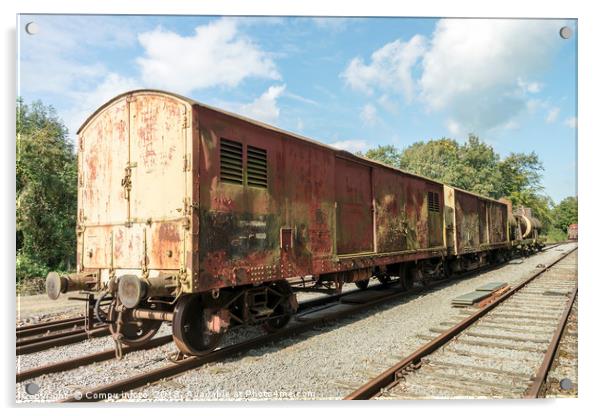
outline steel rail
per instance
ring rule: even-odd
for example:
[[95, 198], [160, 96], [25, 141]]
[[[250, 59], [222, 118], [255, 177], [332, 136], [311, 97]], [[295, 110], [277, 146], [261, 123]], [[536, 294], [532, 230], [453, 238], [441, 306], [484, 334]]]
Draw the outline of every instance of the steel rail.
[[85, 317], [76, 317], [74, 318], [70, 318], [29, 325], [18, 327], [17, 326], [16, 331], [17, 337], [23, 337], [42, 333], [59, 329], [63, 329], [85, 323]]
[[545, 354], [544, 359], [533, 381], [526, 392], [524, 397], [530, 399], [539, 398], [544, 392], [546, 384], [547, 376], [554, 360], [565, 328], [578, 292], [578, 285], [573, 290], [570, 296], [569, 301], [565, 309], [555, 332]]
[[58, 346], [63, 346], [86, 340], [86, 339], [100, 337], [108, 335], [110, 331], [107, 325], [103, 327], [96, 328], [90, 331], [85, 331], [82, 333], [77, 333], [71, 334], [57, 338], [47, 339], [42, 338], [40, 341], [26, 345], [18, 346], [16, 348], [16, 355], [28, 354], [41, 351]]
[[[108, 349], [103, 351], [76, 358], [29, 369], [16, 373], [16, 383], [36, 377], [77, 368], [81, 366], [108, 360], [115, 357], [115, 349]], [[161, 346], [172, 342], [172, 336], [168, 335], [162, 337], [156, 338], [143, 345], [134, 347], [124, 346], [123, 351], [124, 354], [136, 351], [146, 350]]]
[[40, 342], [45, 341], [56, 339], [73, 335], [81, 334], [86, 332], [86, 328], [81, 327], [70, 330], [59, 332], [54, 332], [46, 334], [39, 336], [35, 336], [25, 337], [17, 339], [16, 343], [16, 347], [20, 347], [33, 344]]
[[[459, 279], [467, 278], [502, 266], [503, 264], [473, 270], [454, 276], [450, 279], [441, 280], [430, 286], [424, 287], [417, 287], [404, 291], [400, 289], [394, 293], [356, 305], [350, 303], [348, 309], [298, 323], [274, 333], [265, 334], [239, 343], [216, 350], [203, 356], [190, 357], [149, 372], [90, 389], [81, 391], [77, 394], [64, 399], [58, 402], [92, 402], [102, 400], [110, 395], [117, 395], [169, 377], [177, 375], [209, 363], [214, 362], [237, 355], [242, 354], [254, 348], [258, 348], [308, 331], [317, 326], [327, 324], [336, 320], [394, 300], [400, 297], [415, 295], [453, 281]], [[305, 302], [301, 305], [319, 306], [322, 299], [318, 298], [314, 300]], [[367, 291], [353, 290], [343, 294], [332, 296], [337, 298], [354, 293]], [[379, 285], [374, 287], [374, 291], [386, 287], [394, 289], [395, 285]]]
[[380, 393], [381, 390], [397, 382], [397, 374], [406, 367], [412, 364], [417, 364], [421, 359], [437, 350], [489, 312], [513, 295], [537, 277], [544, 273], [577, 249], [576, 246], [561, 255], [554, 261], [545, 267], [533, 272], [519, 284], [489, 304], [463, 320], [418, 349], [411, 354], [345, 397], [344, 400], [368, 400]]

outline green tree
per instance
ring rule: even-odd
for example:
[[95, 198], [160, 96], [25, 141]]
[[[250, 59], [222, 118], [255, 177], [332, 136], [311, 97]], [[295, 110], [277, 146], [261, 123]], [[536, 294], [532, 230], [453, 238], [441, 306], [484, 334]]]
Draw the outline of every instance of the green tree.
[[368, 150], [365, 155], [360, 152], [360, 156], [363, 156], [368, 158], [388, 165], [396, 168], [400, 167], [401, 152], [393, 145], [389, 145], [383, 146], [379, 145], [377, 148]]
[[22, 99], [17, 99], [16, 131], [17, 135], [16, 179], [17, 279], [39, 276], [49, 269], [65, 269], [73, 265], [75, 248], [75, 224], [77, 200], [77, 164], [72, 145], [68, 138], [66, 126], [58, 119], [53, 108], [37, 101], [27, 106]]
[[541, 173], [543, 170], [543, 166], [536, 154], [533, 152], [529, 154], [517, 153], [512, 153], [498, 164], [501, 178], [500, 185], [500, 194], [507, 196], [511, 196], [512, 194], [527, 191], [536, 193], [542, 190], [541, 181]]
[[557, 206], [555, 206], [552, 212], [552, 220], [554, 227], [559, 229], [566, 233], [569, 225], [578, 222], [578, 199], [575, 197], [567, 197], [560, 202]]
[[459, 184], [461, 181], [462, 173], [460, 157], [460, 147], [455, 140], [443, 138], [439, 140], [433, 140], [426, 142], [417, 142], [408, 147], [403, 150], [400, 160], [400, 165], [401, 169], [450, 184]]

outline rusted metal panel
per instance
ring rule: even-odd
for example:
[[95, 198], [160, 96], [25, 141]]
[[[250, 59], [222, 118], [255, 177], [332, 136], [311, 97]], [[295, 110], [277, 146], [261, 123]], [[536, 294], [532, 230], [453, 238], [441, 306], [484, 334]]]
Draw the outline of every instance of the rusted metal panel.
[[336, 242], [338, 255], [345, 255], [355, 253], [372, 252], [374, 248], [372, 200], [372, 191], [371, 168], [353, 161], [340, 158], [335, 159], [335, 198], [337, 205]]
[[[374, 182], [377, 244], [378, 252], [383, 253], [426, 249], [430, 247], [438, 247], [443, 245], [443, 185], [391, 170], [383, 169], [374, 169]], [[440, 202], [437, 209], [429, 209], [428, 198], [429, 193], [436, 195]]]
[[[78, 214], [78, 256], [81, 268], [113, 271], [121, 269], [156, 270], [184, 270], [188, 275], [192, 271], [187, 260], [192, 240], [190, 233], [193, 201], [190, 190], [191, 167], [187, 164], [192, 158], [187, 151], [190, 146], [190, 104], [168, 94], [149, 91], [142, 91], [123, 96], [106, 105], [80, 128], [79, 165], [80, 184]], [[100, 273], [108, 278], [110, 273]]]
[[187, 105], [169, 96], [156, 94], [143, 94], [134, 96], [130, 100], [130, 150], [131, 188], [129, 223], [144, 223], [143, 227], [133, 227], [129, 229], [138, 235], [129, 237], [144, 244], [137, 249], [146, 255], [144, 267], [155, 269], [170, 269], [177, 270], [185, 266], [185, 253], [186, 227], [190, 227], [188, 215], [192, 204], [187, 188], [187, 180], [190, 170], [189, 164], [191, 157], [187, 151], [187, 137], [189, 117]]
[[455, 209], [457, 249], [457, 254], [480, 251], [492, 247], [498, 247], [508, 243], [508, 208], [507, 204], [479, 196], [457, 189], [454, 190], [455, 200]]
[[79, 141], [79, 193], [78, 222], [88, 224], [105, 224], [125, 221], [127, 217], [127, 201], [124, 197], [124, 189], [121, 184], [124, 170], [128, 162], [129, 130], [129, 105], [125, 98], [116, 102], [99, 114], [80, 132]]
[[[200, 274], [194, 287], [202, 289], [250, 283], [273, 279], [281, 274], [282, 268], [288, 269], [289, 264], [281, 264], [280, 229], [289, 226], [283, 216], [285, 207], [275, 202], [272, 195], [282, 195], [284, 176], [273, 173], [285, 165], [281, 142], [275, 134], [265, 134], [259, 127], [249, 128], [247, 123], [233, 120], [215, 111], [197, 108], [198, 122], [200, 132], [199, 191], [199, 264]], [[232, 183], [221, 179], [220, 142], [223, 138], [241, 147], [242, 184]], [[248, 185], [244, 174], [247, 170], [248, 146], [265, 150], [267, 162], [267, 188], [262, 188]]]
[[455, 192], [454, 188], [446, 185], [444, 185], [444, 223], [445, 241], [448, 254], [453, 255], [457, 255], [457, 243], [456, 224], [455, 201]]
[[489, 234], [490, 243], [493, 244], [508, 242], [508, 210], [506, 205], [502, 203], [497, 203], [489, 200], [488, 213], [488, 217], [489, 225], [488, 225], [490, 236]]
[[474, 195], [463, 192], [459, 189], [455, 189], [455, 209], [457, 250], [458, 254], [478, 251], [480, 244], [480, 232], [479, 203], [479, 199]]
[[478, 201], [478, 219], [479, 239], [480, 245], [489, 243], [489, 230], [488, 226], [489, 226], [487, 205], [488, 205], [487, 201], [479, 198]]
[[438, 184], [434, 187], [433, 184], [427, 184], [427, 202], [426, 200], [428, 215], [428, 247], [438, 247], [443, 245], [444, 238], [443, 237], [443, 216], [444, 204], [443, 187]]
[[178, 220], [183, 216], [184, 199], [188, 196], [186, 190], [186, 178], [189, 171], [188, 165], [190, 157], [187, 152], [186, 145], [187, 108], [185, 104], [163, 95], [151, 95], [135, 95], [130, 101], [131, 128], [130, 149], [131, 182], [132, 182], [130, 215], [132, 221], [137, 222], [149, 220]]
[[95, 116], [80, 132], [78, 154], [79, 171], [78, 212], [78, 258], [80, 268], [111, 268], [111, 231], [107, 224], [122, 224], [127, 221], [128, 201], [125, 197], [125, 191], [121, 183], [123, 172], [128, 163], [129, 145], [129, 104], [125, 98], [121, 98]]
[[403, 178], [399, 175], [392, 171], [382, 170], [376, 170], [374, 174], [375, 209], [376, 213], [375, 217], [376, 225], [377, 248], [380, 253], [394, 252], [407, 250], [409, 246], [414, 246], [417, 238], [415, 224], [416, 217], [409, 216], [417, 211], [405, 206], [415, 202], [407, 198], [404, 189]]

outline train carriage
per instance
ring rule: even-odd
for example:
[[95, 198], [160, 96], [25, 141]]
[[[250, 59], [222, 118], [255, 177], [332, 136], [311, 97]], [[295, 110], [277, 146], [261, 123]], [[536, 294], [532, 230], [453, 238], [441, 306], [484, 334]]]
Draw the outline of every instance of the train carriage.
[[[452, 270], [462, 271], [484, 263], [488, 255], [511, 247], [507, 204], [479, 196], [330, 147], [291, 133], [172, 94], [153, 90], [138, 90], [119, 95], [97, 110], [79, 130], [78, 155], [77, 272], [69, 275], [48, 274], [47, 292], [52, 299], [67, 291], [82, 290], [97, 294], [97, 316], [108, 322], [117, 341], [132, 345], [146, 342], [157, 330], [162, 321], [172, 321], [175, 344], [186, 354], [197, 355], [213, 349], [226, 329], [239, 324], [260, 324], [272, 332], [286, 324], [297, 308], [295, 290], [341, 290], [343, 283], [355, 282], [361, 288], [374, 276], [385, 283], [395, 277], [406, 290], [415, 282], [444, 277]], [[99, 309], [103, 299], [112, 299], [111, 306], [105, 313]]]

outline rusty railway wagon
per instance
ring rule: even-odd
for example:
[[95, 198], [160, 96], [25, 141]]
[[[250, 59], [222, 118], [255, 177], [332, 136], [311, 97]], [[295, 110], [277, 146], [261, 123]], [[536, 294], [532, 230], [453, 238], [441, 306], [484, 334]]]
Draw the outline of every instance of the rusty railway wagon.
[[[336, 291], [352, 281], [364, 289], [372, 277], [386, 283], [392, 279], [405, 290], [417, 282], [426, 282], [506, 258], [519, 239], [531, 237], [536, 227], [531, 220], [529, 233], [522, 232], [509, 204], [477, 195], [383, 165], [282, 130], [166, 92], [140, 89], [114, 97], [88, 118], [78, 132], [77, 272], [68, 275], [48, 274], [47, 293], [52, 299], [70, 291], [84, 291], [95, 304], [96, 318], [108, 322], [117, 344], [138, 345], [150, 340], [164, 320], [172, 323], [174, 341], [182, 353], [198, 356], [215, 348], [226, 329], [238, 325], [262, 325], [271, 332], [285, 325], [297, 309], [296, 290]], [[536, 238], [522, 245], [536, 244]], [[101, 308], [110, 299], [110, 308]]]

